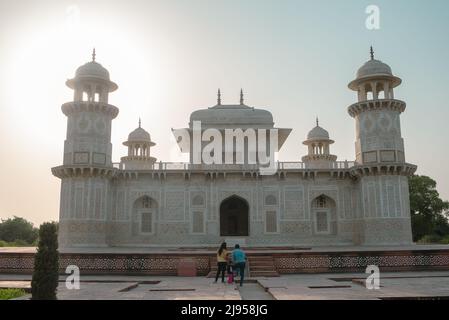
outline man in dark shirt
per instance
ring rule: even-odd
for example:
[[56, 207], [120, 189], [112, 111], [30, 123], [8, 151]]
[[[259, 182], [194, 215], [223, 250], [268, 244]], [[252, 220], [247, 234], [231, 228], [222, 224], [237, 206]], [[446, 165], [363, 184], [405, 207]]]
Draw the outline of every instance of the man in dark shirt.
[[243, 286], [244, 276], [244, 272], [247, 258], [245, 252], [241, 249], [240, 248], [239, 244], [236, 244], [234, 249], [232, 253], [232, 258], [235, 268], [239, 271], [240, 277], [240, 286]]

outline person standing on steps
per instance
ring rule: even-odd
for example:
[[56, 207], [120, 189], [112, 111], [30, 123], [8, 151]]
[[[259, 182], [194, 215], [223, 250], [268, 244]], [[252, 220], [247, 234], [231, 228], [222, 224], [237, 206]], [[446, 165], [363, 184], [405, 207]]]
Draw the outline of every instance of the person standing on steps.
[[226, 282], [225, 281], [225, 272], [227, 268], [227, 257], [228, 255], [227, 246], [226, 242], [223, 242], [217, 252], [217, 272], [215, 280], [215, 284], [217, 282], [220, 274], [221, 272], [222, 283]]
[[238, 271], [240, 275], [240, 286], [243, 286], [244, 276], [244, 272], [247, 258], [245, 252], [241, 249], [240, 248], [239, 244], [235, 244], [235, 248], [232, 252], [232, 259], [235, 267]]

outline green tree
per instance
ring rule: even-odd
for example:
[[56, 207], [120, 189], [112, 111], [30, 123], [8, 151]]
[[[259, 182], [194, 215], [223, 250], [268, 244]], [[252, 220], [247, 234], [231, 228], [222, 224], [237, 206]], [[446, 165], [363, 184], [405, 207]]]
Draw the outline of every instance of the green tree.
[[57, 223], [45, 223], [40, 226], [38, 247], [34, 262], [34, 268], [31, 285], [32, 297], [33, 300], [56, 300], [56, 292], [58, 284], [59, 272], [59, 259], [57, 235]]
[[410, 204], [412, 224], [413, 236], [414, 241], [417, 241], [427, 235], [433, 235], [441, 237], [449, 234], [449, 224], [447, 218], [447, 211], [449, 208], [449, 202], [441, 199], [437, 190], [436, 189], [436, 181], [427, 176], [422, 176], [416, 175], [409, 178], [410, 196]]
[[38, 236], [38, 229], [34, 227], [32, 223], [20, 217], [15, 216], [6, 220], [1, 220], [0, 227], [0, 240], [8, 242], [15, 242], [16, 240], [23, 241], [30, 245], [34, 243]]

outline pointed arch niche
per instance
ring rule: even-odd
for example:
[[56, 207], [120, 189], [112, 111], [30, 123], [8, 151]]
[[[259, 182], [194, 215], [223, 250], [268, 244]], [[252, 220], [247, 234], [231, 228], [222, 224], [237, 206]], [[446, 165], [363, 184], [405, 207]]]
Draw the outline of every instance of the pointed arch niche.
[[313, 230], [314, 234], [319, 235], [337, 235], [337, 212], [336, 203], [333, 199], [323, 194], [313, 199], [311, 205], [311, 209], [313, 225]]
[[156, 200], [148, 196], [142, 196], [135, 201], [133, 205], [133, 221], [134, 219], [133, 228], [133, 235], [151, 235], [155, 233], [155, 223], [157, 216], [158, 204]]

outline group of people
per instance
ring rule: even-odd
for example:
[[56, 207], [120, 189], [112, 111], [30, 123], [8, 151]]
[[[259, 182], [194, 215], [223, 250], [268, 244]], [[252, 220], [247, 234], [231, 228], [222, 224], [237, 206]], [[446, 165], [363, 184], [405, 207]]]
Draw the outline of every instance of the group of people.
[[217, 282], [220, 275], [223, 283], [225, 282], [225, 272], [228, 276], [228, 282], [233, 284], [234, 280], [234, 276], [239, 275], [240, 277], [240, 286], [243, 286], [244, 277], [246, 262], [247, 258], [245, 253], [240, 247], [237, 243], [231, 253], [228, 251], [226, 242], [223, 242], [217, 252], [217, 272], [215, 280], [215, 284]]

